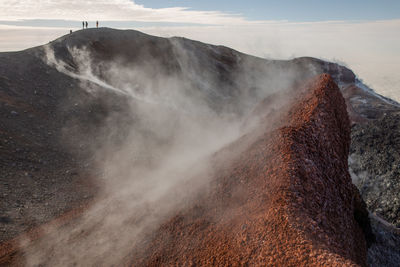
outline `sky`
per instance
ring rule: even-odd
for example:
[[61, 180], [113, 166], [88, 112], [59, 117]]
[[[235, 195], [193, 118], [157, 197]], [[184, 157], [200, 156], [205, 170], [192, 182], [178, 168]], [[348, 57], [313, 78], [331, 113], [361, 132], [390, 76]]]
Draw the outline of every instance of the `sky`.
[[81, 20], [89, 21], [89, 27], [93, 27], [98, 19], [101, 26], [124, 29], [133, 29], [164, 37], [181, 36], [209, 43], [228, 46], [240, 51], [265, 58], [286, 59], [302, 56], [312, 56], [340, 63], [349, 67], [368, 85], [380, 93], [400, 101], [400, 30], [400, 0], [337, 0], [333, 1], [319, 0], [203, 0], [96, 0], [0, 0], [0, 51], [14, 51], [44, 44], [61, 36], [72, 30], [79, 30], [82, 24]]
[[400, 1], [396, 0], [337, 0], [333, 1], [321, 0], [251, 0], [243, 1], [221, 0], [204, 0], [200, 1], [196, 0], [141, 0], [135, 2], [148, 7], [155, 8], [182, 6], [195, 10], [217, 10], [223, 12], [234, 14], [241, 14], [251, 20], [285, 20], [301, 22], [308, 21], [337, 20], [358, 20], [371, 19], [375, 20], [384, 19], [393, 19], [399, 17]]

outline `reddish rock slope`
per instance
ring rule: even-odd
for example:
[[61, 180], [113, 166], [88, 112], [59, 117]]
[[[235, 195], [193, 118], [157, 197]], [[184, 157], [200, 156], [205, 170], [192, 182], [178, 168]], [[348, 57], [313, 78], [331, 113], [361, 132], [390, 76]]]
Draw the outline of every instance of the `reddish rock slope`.
[[[300, 95], [282, 120], [283, 124], [272, 132], [245, 137], [216, 155], [217, 174], [208, 193], [202, 196], [196, 204], [175, 216], [165, 223], [148, 239], [138, 245], [129, 262], [136, 266], [199, 266], [216, 265], [220, 266], [265, 265], [298, 266], [309, 265], [327, 266], [358, 265], [364, 266], [366, 262], [366, 243], [361, 225], [366, 217], [365, 205], [361, 201], [357, 189], [352, 185], [348, 170], [347, 159], [350, 141], [350, 125], [344, 100], [338, 88], [329, 75], [321, 75], [302, 88]], [[249, 145], [237, 155], [227, 162], [225, 157], [227, 153], [233, 152], [246, 141]], [[263, 127], [267, 128], [269, 122], [265, 119]]]

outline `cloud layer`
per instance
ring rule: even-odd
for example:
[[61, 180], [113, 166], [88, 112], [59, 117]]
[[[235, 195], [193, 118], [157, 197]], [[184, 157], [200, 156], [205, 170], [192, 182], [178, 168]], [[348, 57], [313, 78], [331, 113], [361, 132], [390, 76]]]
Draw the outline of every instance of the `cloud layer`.
[[349, 22], [343, 21], [299, 23], [272, 22], [255, 25], [227, 26], [199, 27], [167, 27], [139, 28], [147, 33], [169, 37], [179, 35], [209, 43], [225, 45], [246, 53], [266, 58], [279, 59], [288, 59], [296, 57], [308, 56], [320, 58], [346, 65], [350, 68], [368, 85], [379, 93], [400, 101], [400, 79], [398, 73], [400, 66], [400, 53], [398, 49], [400, 45], [400, 36], [397, 31], [400, 27], [400, 20]]
[[0, 17], [2, 20], [43, 19], [86, 20], [118, 21], [163, 22], [189, 23], [204, 24], [238, 24], [251, 23], [240, 16], [233, 14], [228, 14], [216, 11], [197, 11], [182, 7], [165, 8], [157, 9], [147, 8], [132, 1], [128, 0], [98, 0], [94, 1], [90, 0], [86, 1], [74, 0], [22, 0], [18, 1], [12, 0], [2, 0], [0, 4]]

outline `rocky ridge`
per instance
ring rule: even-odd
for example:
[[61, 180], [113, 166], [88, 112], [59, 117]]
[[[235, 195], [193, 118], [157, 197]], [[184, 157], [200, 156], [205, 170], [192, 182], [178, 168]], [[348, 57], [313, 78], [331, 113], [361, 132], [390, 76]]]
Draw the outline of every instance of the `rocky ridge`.
[[[368, 221], [368, 213], [356, 187], [352, 184], [347, 168], [347, 156], [350, 144], [350, 123], [347, 115], [345, 102], [338, 88], [329, 75], [322, 75], [302, 88], [302, 92], [285, 116], [277, 130], [266, 132], [256, 137], [245, 137], [251, 140], [247, 149], [236, 156], [232, 162], [219, 164], [227, 157], [216, 155], [217, 172], [211, 191], [192, 207], [180, 213], [164, 224], [160, 228], [153, 236], [152, 240], [140, 245], [138, 251], [144, 248], [144, 255], [134, 253], [132, 265], [136, 266], [175, 265], [280, 265], [290, 266], [307, 265], [340, 266], [366, 265], [366, 242], [364, 236], [370, 237], [371, 231]], [[234, 151], [237, 143], [226, 149]], [[266, 129], [261, 121], [261, 129]]]

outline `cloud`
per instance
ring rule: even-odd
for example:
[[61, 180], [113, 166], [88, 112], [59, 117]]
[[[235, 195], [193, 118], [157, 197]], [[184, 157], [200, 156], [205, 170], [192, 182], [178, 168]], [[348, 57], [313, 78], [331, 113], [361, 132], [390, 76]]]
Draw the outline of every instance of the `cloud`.
[[0, 4], [0, 19], [5, 20], [47, 19], [82, 20], [103, 20], [117, 21], [164, 22], [191, 23], [204, 24], [236, 24], [253, 23], [248, 21], [241, 16], [236, 14], [230, 14], [217, 11], [200, 11], [190, 10], [184, 7], [160, 8], [159, 9], [147, 8], [132, 1], [128, 0], [100, 0], [94, 1], [90, 0], [86, 1], [76, 0], [22, 0], [18, 1], [12, 0], [2, 0]]
[[[375, 21], [359, 21], [355, 22], [341, 21], [312, 22], [302, 23], [276, 22], [265, 22], [224, 25], [209, 25], [141, 27], [135, 29], [151, 34], [165, 37], [180, 36], [218, 45], [224, 45], [245, 53], [267, 58], [282, 59], [304, 56], [311, 56], [346, 64], [368, 85], [379, 93], [400, 101], [400, 82], [397, 71], [400, 67], [400, 54], [398, 50], [400, 46], [400, 36], [398, 32], [400, 25], [400, 19], [395, 20]], [[0, 26], [0, 51], [18, 50], [46, 43], [60, 36], [69, 32], [69, 28], [41, 28], [6, 26]], [[107, 26], [103, 22], [101, 26]], [[77, 27], [81, 26], [77, 22]]]
[[36, 46], [45, 44], [51, 41], [64, 34], [68, 33], [69, 29], [61, 28], [55, 28], [33, 27], [19, 27], [4, 25], [0, 25], [0, 52], [7, 51], [14, 51], [18, 50], [25, 49]]
[[177, 35], [218, 45], [224, 45], [238, 50], [245, 53], [265, 58], [280, 59], [287, 59], [304, 56], [316, 57], [335, 62], [344, 63], [351, 69], [368, 85], [379, 93], [400, 101], [400, 81], [398, 74], [400, 67], [400, 54], [398, 50], [400, 46], [400, 36], [398, 32], [400, 25], [400, 20], [387, 20], [385, 21], [360, 21], [356, 22], [340, 21], [313, 22], [301, 23], [277, 22], [264, 23], [256, 25], [217, 26], [189, 27], [144, 27], [138, 29], [150, 34], [168, 37]]

